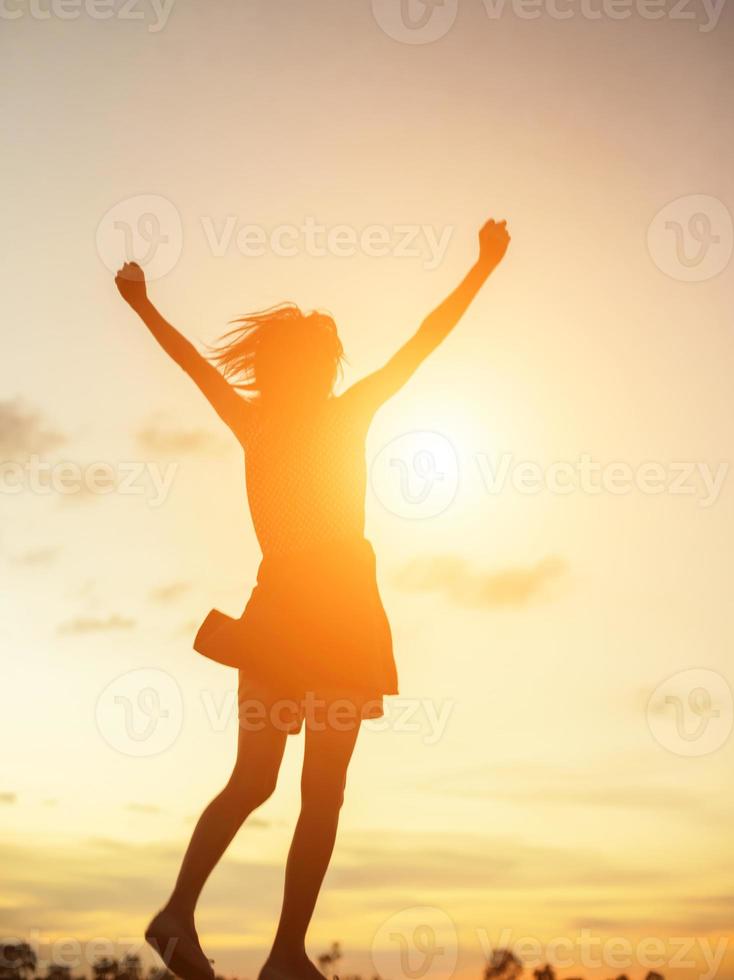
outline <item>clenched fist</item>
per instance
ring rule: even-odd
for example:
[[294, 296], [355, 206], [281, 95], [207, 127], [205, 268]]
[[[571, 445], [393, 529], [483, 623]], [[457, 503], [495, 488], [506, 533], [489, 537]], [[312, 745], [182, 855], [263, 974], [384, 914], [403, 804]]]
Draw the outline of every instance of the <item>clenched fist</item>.
[[504, 256], [509, 245], [510, 239], [505, 220], [498, 222], [491, 218], [482, 228], [479, 233], [480, 265], [491, 270], [498, 265]]
[[136, 262], [126, 262], [118, 271], [115, 278], [115, 283], [123, 299], [134, 309], [139, 309], [147, 300], [146, 284], [143, 270]]

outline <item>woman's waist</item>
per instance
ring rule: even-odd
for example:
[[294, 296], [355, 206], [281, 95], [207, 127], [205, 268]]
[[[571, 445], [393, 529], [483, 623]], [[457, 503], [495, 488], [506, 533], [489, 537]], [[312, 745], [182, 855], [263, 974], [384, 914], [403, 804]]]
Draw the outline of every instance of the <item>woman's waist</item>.
[[314, 541], [301, 541], [288, 547], [264, 548], [257, 578], [258, 586], [282, 587], [287, 588], [295, 586], [306, 591], [320, 590], [324, 583], [341, 591], [375, 576], [376, 562], [374, 551], [368, 539], [355, 537], [347, 539], [331, 538]]
[[374, 559], [374, 551], [370, 542], [363, 536], [311, 535], [280, 541], [267, 541], [262, 543], [262, 557], [260, 567], [270, 569], [284, 569], [314, 562], [329, 564], [352, 560], [361, 561]]

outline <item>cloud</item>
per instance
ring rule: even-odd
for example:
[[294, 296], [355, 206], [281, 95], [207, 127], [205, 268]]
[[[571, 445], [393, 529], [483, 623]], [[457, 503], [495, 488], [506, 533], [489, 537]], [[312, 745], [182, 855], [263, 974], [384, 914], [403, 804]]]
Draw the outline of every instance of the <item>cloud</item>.
[[0, 792], [0, 804], [8, 805], [17, 803], [17, 794], [10, 792]]
[[160, 419], [153, 419], [139, 431], [136, 436], [137, 442], [142, 451], [155, 456], [196, 454], [216, 451], [221, 447], [218, 438], [207, 430], [197, 429], [186, 429]]
[[39, 413], [26, 408], [19, 399], [0, 401], [0, 457], [4, 460], [22, 460], [33, 454], [41, 455], [63, 443], [65, 439], [61, 434], [45, 425]]
[[[629, 859], [623, 862], [610, 858], [597, 849], [534, 844], [517, 839], [481, 834], [412, 833], [386, 830], [379, 835], [359, 831], [345, 832], [329, 873], [329, 892], [357, 896], [384, 891], [429, 889], [486, 893], [488, 886], [515, 893], [551, 887], [560, 897], [565, 891], [572, 899], [577, 888], [588, 885], [617, 887], [672, 881], [677, 875], [667, 868]], [[141, 842], [99, 837], [78, 842], [66, 850], [49, 847], [36, 849], [0, 844], [0, 859], [7, 870], [9, 884], [36, 885], [45, 907], [63, 907], [67, 913], [93, 908], [115, 910], [139, 909], [141, 882], [149, 895], [152, 881], [162, 889], [181, 859], [181, 842]], [[244, 860], [227, 856], [207, 890], [212, 908], [256, 910], [266, 894], [277, 904], [282, 887], [282, 859]], [[247, 895], [242, 892], [242, 879], [249, 880]], [[106, 868], [106, 875], [99, 874], [100, 864]], [[29, 862], [36, 871], [29, 875]], [[35, 854], [35, 864], [28, 854]]]
[[[361, 945], [354, 930], [369, 938], [386, 919], [402, 909], [419, 904], [475, 910], [474, 924], [485, 924], [489, 908], [508, 908], [502, 923], [522, 928], [522, 906], [560, 906], [585, 929], [591, 919], [600, 932], [606, 924], [617, 937], [623, 924], [654, 934], [688, 935], [689, 909], [679, 904], [681, 895], [691, 894], [692, 869], [676, 872], [653, 855], [614, 857], [603, 847], [538, 845], [518, 839], [487, 834], [393, 831], [385, 828], [380, 831], [344, 831], [330, 870], [321, 906], [321, 931], [349, 942], [350, 957]], [[84, 939], [89, 936], [139, 936], [147, 913], [165, 898], [181, 859], [182, 841], [148, 842], [97, 837], [80, 841], [0, 843], [0, 860], [9, 893], [19, 896], [4, 925], [22, 935], [30, 928]], [[247, 860], [227, 854], [207, 886], [207, 901], [200, 928], [207, 937], [207, 951], [223, 962], [229, 949], [238, 976], [248, 975], [246, 953], [268, 943], [281, 901], [284, 854]], [[630, 890], [637, 887], [658, 898], [640, 916], [630, 917]], [[719, 905], [714, 898], [701, 917], [712, 921], [727, 910], [728, 898]], [[245, 944], [238, 939], [243, 920], [248, 924]], [[671, 885], [686, 884], [684, 892], [679, 888], [668, 901]], [[705, 879], [699, 890], [707, 892]]]
[[253, 828], [267, 829], [272, 826], [271, 822], [255, 816], [250, 816], [248, 819], [247, 826]]
[[14, 556], [12, 560], [16, 565], [33, 566], [39, 566], [49, 564], [58, 556], [60, 549], [56, 547], [39, 547], [37, 548], [30, 548]]
[[61, 633], [81, 634], [132, 629], [136, 624], [135, 619], [113, 614], [105, 618], [80, 616], [60, 625], [57, 630]]
[[177, 599], [189, 589], [189, 583], [179, 581], [166, 584], [152, 589], [149, 594], [151, 599], [156, 602], [165, 603]]
[[461, 557], [449, 555], [440, 555], [417, 558], [401, 567], [393, 578], [395, 586], [405, 592], [441, 592], [458, 604], [473, 607], [495, 608], [525, 605], [533, 599], [547, 594], [550, 586], [564, 573], [567, 565], [558, 557], [550, 557], [526, 568], [509, 568], [496, 572], [476, 571]]
[[[511, 766], [480, 767], [454, 771], [441, 777], [442, 790], [455, 796], [470, 799], [488, 798], [494, 801], [515, 804], [524, 808], [569, 807], [578, 813], [580, 808], [596, 808], [609, 810], [604, 819], [612, 822], [615, 818], [614, 811], [648, 812], [669, 819], [688, 820], [699, 826], [716, 827], [729, 826], [734, 818], [731, 806], [717, 797], [704, 798], [695, 790], [672, 783], [653, 782], [655, 776], [643, 771], [636, 774], [612, 774], [609, 769], [568, 771], [550, 767], [518, 763]], [[435, 792], [435, 782], [418, 783], [418, 788], [429, 793]]]
[[442, 882], [449, 883], [452, 890], [485, 891], [490, 881], [493, 888], [514, 891], [543, 888], [572, 888], [587, 886], [634, 886], [671, 880], [671, 873], [667, 868], [636, 862], [632, 857], [625, 863], [609, 859], [600, 850], [584, 847], [568, 847], [538, 844], [517, 839], [479, 834], [457, 833], [448, 838], [444, 833], [423, 833], [385, 832], [377, 843], [367, 835], [346, 835], [340, 850], [340, 859], [330, 873], [333, 888], [347, 891], [378, 888], [382, 882], [393, 888], [439, 888]]

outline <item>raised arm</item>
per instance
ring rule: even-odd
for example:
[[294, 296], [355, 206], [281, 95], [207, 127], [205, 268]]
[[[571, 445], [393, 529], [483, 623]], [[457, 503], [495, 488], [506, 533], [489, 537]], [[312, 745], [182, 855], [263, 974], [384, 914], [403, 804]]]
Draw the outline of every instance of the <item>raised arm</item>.
[[457, 288], [450, 294], [448, 298], [425, 319], [416, 333], [382, 368], [358, 382], [347, 391], [344, 395], [362, 402], [367, 410], [375, 410], [405, 384], [418, 367], [455, 327], [486, 280], [502, 259], [509, 245], [510, 237], [504, 220], [498, 223], [490, 219], [479, 232], [479, 256], [477, 261]]
[[218, 414], [236, 435], [240, 434], [247, 407], [246, 402], [212, 364], [203, 357], [191, 343], [163, 318], [148, 298], [143, 270], [135, 263], [125, 263], [116, 275], [115, 282], [121, 295], [140, 317], [163, 349], [194, 381]]

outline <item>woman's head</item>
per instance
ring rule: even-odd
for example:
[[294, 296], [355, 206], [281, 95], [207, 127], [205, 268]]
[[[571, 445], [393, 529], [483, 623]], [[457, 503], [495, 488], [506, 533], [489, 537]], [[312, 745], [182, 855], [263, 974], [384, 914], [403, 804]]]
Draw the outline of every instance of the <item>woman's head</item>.
[[235, 320], [237, 327], [224, 336], [221, 343], [213, 348], [211, 358], [236, 387], [265, 399], [316, 400], [327, 398], [331, 393], [340, 369], [343, 351], [333, 318], [317, 311], [305, 315], [295, 304], [284, 304], [271, 309], [246, 315]]

